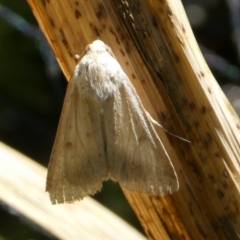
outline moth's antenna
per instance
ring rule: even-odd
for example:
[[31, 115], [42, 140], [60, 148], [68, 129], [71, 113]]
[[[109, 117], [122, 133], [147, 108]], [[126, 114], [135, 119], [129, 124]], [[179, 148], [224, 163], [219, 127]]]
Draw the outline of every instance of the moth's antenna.
[[177, 135], [170, 132], [161, 125], [151, 117], [151, 115], [147, 112], [146, 112], [149, 118], [151, 119], [152, 123], [158, 126], [164, 130], [164, 131], [170, 135], [175, 137], [179, 139], [188, 143], [190, 143], [192, 142], [188, 140]]

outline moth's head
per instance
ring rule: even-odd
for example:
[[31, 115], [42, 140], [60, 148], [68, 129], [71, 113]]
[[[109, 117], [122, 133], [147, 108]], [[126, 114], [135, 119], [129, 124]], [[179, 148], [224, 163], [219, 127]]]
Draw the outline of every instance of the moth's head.
[[112, 52], [111, 48], [102, 41], [100, 40], [96, 40], [94, 41], [86, 47], [85, 52], [85, 54], [96, 53], [106, 53], [106, 52], [110, 54], [111, 56], [115, 58], [114, 54]]

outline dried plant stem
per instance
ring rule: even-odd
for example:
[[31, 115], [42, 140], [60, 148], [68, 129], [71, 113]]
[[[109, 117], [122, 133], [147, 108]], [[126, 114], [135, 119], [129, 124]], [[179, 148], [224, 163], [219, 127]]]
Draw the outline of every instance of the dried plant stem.
[[48, 194], [44, 191], [46, 180], [46, 168], [38, 164], [33, 160], [0, 142], [0, 201], [8, 205], [16, 210], [21, 214], [40, 226], [44, 229], [60, 239], [71, 239], [75, 240], [82, 239], [145, 239], [143, 236], [125, 222], [95, 201], [88, 197], [80, 203], [53, 206], [49, 200]]

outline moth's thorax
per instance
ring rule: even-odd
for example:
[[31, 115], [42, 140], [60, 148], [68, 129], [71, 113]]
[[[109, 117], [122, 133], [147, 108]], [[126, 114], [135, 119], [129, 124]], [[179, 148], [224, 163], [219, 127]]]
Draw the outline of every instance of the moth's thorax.
[[79, 89], [81, 95], [87, 98], [93, 98], [99, 101], [105, 101], [108, 97], [112, 95], [118, 90], [121, 83], [121, 77], [116, 79], [116, 76], [120, 76], [124, 74], [123, 71], [117, 61], [107, 52], [103, 52], [99, 53], [91, 52], [84, 56], [78, 64], [74, 72], [74, 78], [77, 78], [76, 84], [78, 85]]

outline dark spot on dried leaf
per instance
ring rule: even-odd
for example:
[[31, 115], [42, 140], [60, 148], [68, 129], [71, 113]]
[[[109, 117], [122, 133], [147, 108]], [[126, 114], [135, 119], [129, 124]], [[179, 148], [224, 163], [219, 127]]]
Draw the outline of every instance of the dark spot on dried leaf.
[[215, 157], [220, 158], [221, 156], [222, 155], [218, 152], [217, 151], [214, 155]]
[[148, 227], [146, 230], [145, 228], [146, 233], [148, 237], [148, 239], [150, 239], [155, 240], [155, 236], [154, 238], [155, 234], [152, 234], [152, 233]]
[[90, 26], [94, 31], [97, 36], [100, 36], [100, 31], [99, 30], [94, 24], [90, 23]]
[[205, 138], [203, 139], [203, 143], [206, 148], [208, 148], [212, 142], [212, 137], [210, 133], [207, 133]]
[[46, 5], [47, 0], [46, 2], [46, 0], [41, 0], [41, 1], [45, 8]]
[[188, 162], [187, 162], [189, 166], [190, 166], [192, 170], [195, 174], [200, 182], [201, 180], [201, 173], [199, 165], [194, 161], [196, 160], [188, 160]]
[[227, 188], [228, 186], [227, 182], [222, 180], [221, 183], [224, 188]]
[[59, 29], [62, 36], [61, 42], [62, 40], [62, 42], [65, 46], [66, 47], [68, 48], [68, 43], [66, 39], [65, 35], [62, 29], [61, 28]]
[[167, 121], [168, 119], [167, 114], [166, 113], [161, 111], [160, 114], [160, 119], [164, 121]]
[[180, 60], [179, 56], [175, 53], [173, 54], [174, 58], [174, 61], [178, 63], [180, 62]]
[[67, 48], [68, 44], [68, 43], [66, 39], [64, 38], [63, 37], [62, 42]]
[[201, 124], [197, 121], [194, 121], [194, 125], [195, 127], [199, 127], [200, 125]]
[[124, 49], [123, 51], [120, 47], [120, 52], [121, 52], [124, 57], [125, 55]]
[[152, 25], [156, 28], [158, 28], [158, 25], [155, 17], [153, 15], [152, 18]]
[[204, 231], [202, 227], [201, 227], [199, 223], [196, 224], [196, 225], [199, 232], [203, 237], [204, 238], [206, 238], [207, 240], [208, 236]]
[[73, 147], [73, 146], [72, 142], [66, 142], [65, 147], [69, 148], [72, 147]]
[[208, 176], [209, 180], [213, 183], [215, 182], [215, 179], [213, 175], [209, 174]]
[[195, 103], [194, 102], [190, 102], [189, 106], [191, 110], [195, 109], [196, 107]]
[[75, 10], [75, 16], [77, 19], [82, 16], [80, 12], [76, 9]]
[[103, 4], [101, 2], [98, 6], [98, 11], [97, 9], [96, 15], [98, 19], [102, 19], [107, 17], [107, 13], [105, 9]]
[[202, 106], [200, 110], [201, 114], [205, 114], [206, 112], [206, 107], [204, 106]]
[[221, 190], [217, 190], [217, 195], [221, 200], [224, 196], [224, 194]]
[[52, 27], [55, 27], [55, 23], [53, 19], [49, 16], [49, 21]]
[[111, 34], [113, 34], [118, 44], [119, 46], [120, 44], [120, 42], [117, 35], [112, 27], [110, 27], [109, 30]]

